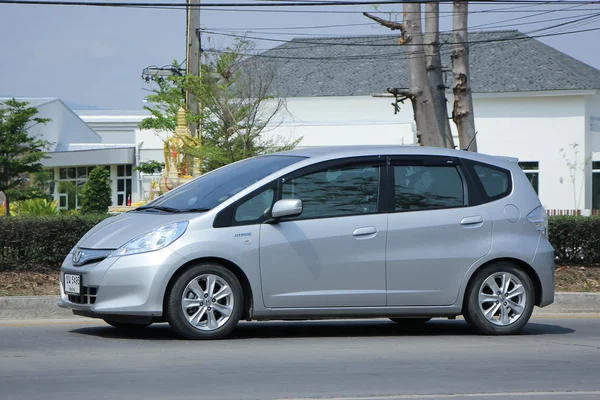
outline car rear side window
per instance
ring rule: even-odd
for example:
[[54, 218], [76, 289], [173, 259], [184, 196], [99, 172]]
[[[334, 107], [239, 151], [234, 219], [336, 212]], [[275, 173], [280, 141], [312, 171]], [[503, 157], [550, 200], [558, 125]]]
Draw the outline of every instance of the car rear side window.
[[300, 199], [303, 203], [303, 211], [298, 219], [333, 217], [374, 213], [378, 212], [379, 174], [379, 166], [361, 163], [361, 165], [350, 165], [325, 169], [295, 178], [285, 182], [282, 186], [282, 199]]
[[506, 170], [496, 167], [478, 164], [474, 164], [473, 168], [482, 185], [486, 195], [491, 199], [497, 199], [506, 196], [510, 192], [511, 184], [510, 172]]
[[455, 166], [434, 166], [412, 165], [403, 165], [399, 166], [394, 166], [394, 178], [395, 188], [394, 205], [396, 211], [400, 211], [434, 209], [438, 209], [460, 207], [465, 205], [464, 187], [460, 174]]

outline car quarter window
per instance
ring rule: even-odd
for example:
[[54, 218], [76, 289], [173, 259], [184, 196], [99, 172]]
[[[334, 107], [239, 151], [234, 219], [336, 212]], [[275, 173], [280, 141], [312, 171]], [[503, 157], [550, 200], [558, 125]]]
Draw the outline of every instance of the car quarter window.
[[394, 207], [396, 211], [403, 211], [448, 208], [460, 207], [465, 205], [464, 188], [460, 173], [454, 165], [444, 166], [402, 165], [395, 165], [394, 170]]
[[282, 199], [288, 199], [292, 198], [303, 200], [303, 210], [298, 219], [329, 217], [374, 213], [378, 211], [379, 175], [379, 167], [372, 164], [356, 164], [322, 169], [284, 182], [282, 186]]
[[269, 214], [274, 198], [275, 190], [272, 188], [267, 188], [260, 191], [248, 199], [245, 200], [237, 206], [234, 216], [235, 222], [247, 224], [254, 222], [258, 223], [265, 219]]
[[475, 164], [473, 168], [479, 179], [488, 198], [493, 199], [502, 197], [508, 194], [511, 185], [510, 172], [506, 170], [497, 167]]

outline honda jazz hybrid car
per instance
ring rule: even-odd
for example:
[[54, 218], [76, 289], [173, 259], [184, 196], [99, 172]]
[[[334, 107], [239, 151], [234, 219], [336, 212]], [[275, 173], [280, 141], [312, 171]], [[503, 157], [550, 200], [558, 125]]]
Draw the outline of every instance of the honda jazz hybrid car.
[[60, 272], [60, 307], [72, 309], [76, 315], [99, 318], [120, 329], [143, 328], [155, 322], [167, 322], [180, 337], [190, 339], [216, 339], [229, 335], [240, 319], [254, 320], [385, 317], [404, 325], [422, 324], [433, 318], [463, 315], [476, 332], [495, 335], [516, 333], [529, 321], [534, 305], [545, 307], [554, 301], [554, 252], [547, 239], [547, 215], [531, 185], [514, 160], [468, 152], [424, 147], [367, 147], [350, 146], [299, 149], [242, 160], [203, 175], [130, 212], [107, 218], [84, 235], [65, 259]]

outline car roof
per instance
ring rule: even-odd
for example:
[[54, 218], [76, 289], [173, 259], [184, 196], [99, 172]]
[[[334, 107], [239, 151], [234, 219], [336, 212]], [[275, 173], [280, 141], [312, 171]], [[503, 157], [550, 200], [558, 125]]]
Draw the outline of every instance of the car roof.
[[315, 159], [321, 160], [361, 156], [382, 155], [425, 155], [455, 157], [465, 158], [486, 163], [501, 164], [508, 162], [517, 163], [517, 158], [508, 157], [494, 156], [460, 150], [433, 147], [396, 145], [382, 146], [354, 145], [352, 146], [332, 146], [304, 147], [278, 153], [282, 155], [299, 156]]

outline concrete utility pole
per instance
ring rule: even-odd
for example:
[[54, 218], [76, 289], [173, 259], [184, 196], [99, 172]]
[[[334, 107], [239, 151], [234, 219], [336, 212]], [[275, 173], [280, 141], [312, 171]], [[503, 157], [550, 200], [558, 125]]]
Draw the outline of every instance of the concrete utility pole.
[[454, 33], [453, 38], [452, 65], [454, 81], [453, 94], [454, 92], [454, 105], [452, 115], [453, 120], [457, 126], [460, 148], [472, 151], [477, 152], [477, 143], [474, 139], [476, 133], [475, 128], [472, 97], [470, 80], [469, 65], [469, 53], [467, 28], [468, 20], [468, 1], [464, 0], [454, 0], [453, 5], [453, 27]]
[[[187, 35], [186, 58], [186, 73], [200, 77], [201, 73], [201, 55], [200, 32], [200, 0], [187, 0]], [[189, 90], [186, 90], [186, 107], [195, 114], [200, 112], [200, 105], [198, 101]], [[193, 123], [189, 126], [192, 137], [197, 137], [201, 144], [202, 133], [201, 128], [202, 127], [201, 123]], [[199, 171], [199, 166], [194, 165], [194, 177]]]
[[455, 147], [450, 126], [448, 114], [444, 80], [440, 54], [439, 33], [439, 3], [435, 1], [425, 3], [425, 21], [424, 40], [427, 72], [427, 76], [432, 96], [438, 124], [442, 135], [443, 147], [450, 148]]

